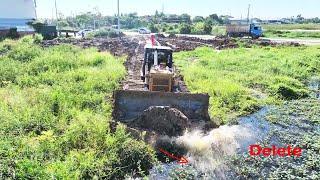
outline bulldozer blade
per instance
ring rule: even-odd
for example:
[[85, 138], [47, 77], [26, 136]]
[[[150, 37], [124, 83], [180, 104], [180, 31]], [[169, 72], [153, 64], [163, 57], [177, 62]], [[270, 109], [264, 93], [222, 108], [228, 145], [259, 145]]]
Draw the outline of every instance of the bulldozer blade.
[[209, 100], [209, 94], [198, 94], [182, 93], [160, 92], [143, 91], [123, 90], [118, 90], [114, 92], [114, 103], [113, 118], [120, 121], [129, 121], [134, 119], [140, 116], [143, 112], [145, 110], [152, 106], [168, 106], [179, 110], [186, 115], [189, 119], [193, 119], [209, 121], [210, 119], [208, 112]]

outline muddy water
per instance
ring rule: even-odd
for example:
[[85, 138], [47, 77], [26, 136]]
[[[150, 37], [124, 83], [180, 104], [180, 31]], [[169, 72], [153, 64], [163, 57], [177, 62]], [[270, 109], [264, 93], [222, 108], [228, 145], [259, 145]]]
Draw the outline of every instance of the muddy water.
[[[236, 179], [233, 169], [242, 167], [233, 167], [228, 166], [230, 158], [235, 155], [245, 158], [248, 153], [248, 145], [259, 142], [283, 147], [288, 143], [294, 143], [289, 139], [293, 137], [299, 139], [308, 134], [320, 134], [320, 125], [312, 123], [312, 119], [316, 119], [320, 117], [318, 111], [315, 110], [308, 112], [308, 106], [312, 109], [319, 107], [319, 101], [314, 99], [305, 99], [291, 102], [285, 102], [283, 106], [279, 107], [265, 107], [256, 113], [246, 117], [238, 118], [238, 125], [225, 125], [206, 133], [199, 130], [195, 130], [188, 132], [181, 136], [174, 139], [178, 144], [183, 145], [187, 148], [188, 152], [186, 156], [189, 161], [189, 165], [183, 166], [176, 163], [162, 164], [153, 168], [150, 177], [152, 179], [169, 179], [173, 177], [181, 177], [181, 175], [189, 177], [188, 179]], [[297, 145], [301, 145], [302, 141], [299, 140]], [[292, 161], [297, 165], [299, 165], [299, 162]], [[275, 118], [276, 121], [272, 122], [269, 121]], [[306, 150], [305, 155], [307, 155], [309, 150]]]
[[[279, 134], [274, 132], [280, 132], [283, 134], [299, 136], [304, 135], [309, 132], [315, 132], [320, 133], [320, 126], [311, 123], [306, 119], [310, 119], [306, 110], [298, 110], [301, 108], [298, 102], [296, 109], [300, 113], [296, 114], [294, 109], [290, 114], [286, 108], [295, 108], [292, 106], [287, 106], [286, 102], [282, 108], [272, 107], [265, 107], [256, 113], [246, 117], [242, 117], [237, 120], [238, 124], [236, 125], [225, 125], [206, 133], [200, 130], [194, 130], [185, 132], [183, 136], [174, 138], [177, 144], [182, 145], [187, 148], [188, 152], [185, 157], [189, 160], [189, 164], [183, 166], [175, 162], [165, 164], [164, 163], [154, 167], [150, 172], [150, 179], [170, 179], [179, 178], [183, 174], [184, 179], [236, 179], [227, 164], [228, 159], [234, 155], [241, 155], [248, 152], [249, 145], [259, 142], [267, 142], [272, 145], [281, 146], [285, 145], [279, 136]], [[311, 102], [320, 100], [320, 78], [312, 78], [309, 84], [309, 87], [312, 92], [310, 100], [300, 100], [303, 101]], [[270, 120], [268, 116], [278, 114], [286, 114], [277, 118], [288, 118], [273, 123], [269, 122], [267, 118]], [[312, 115], [314, 116], [318, 117], [317, 113]], [[301, 113], [307, 113], [302, 115]]]
[[175, 141], [180, 145], [182, 145], [187, 148], [188, 152], [186, 156], [189, 161], [189, 165], [185, 166], [182, 166], [176, 163], [162, 164], [152, 169], [150, 177], [152, 179], [166, 179], [170, 176], [174, 176], [173, 173], [185, 170], [190, 175], [191, 179], [195, 178], [206, 179], [218, 178], [219, 179], [226, 179], [228, 168], [224, 163], [226, 158], [236, 154], [248, 151], [248, 146], [262, 140], [267, 137], [268, 134], [271, 129], [280, 128], [275, 125], [268, 123], [265, 118], [268, 112], [268, 108], [264, 108], [254, 114], [246, 117], [239, 118], [237, 125], [225, 125], [206, 133], [205, 133], [200, 130], [194, 130], [187, 132], [182, 136], [175, 138]]
[[312, 91], [311, 96], [315, 98], [320, 99], [320, 77], [314, 77], [312, 78], [311, 79], [309, 85], [310, 90]]

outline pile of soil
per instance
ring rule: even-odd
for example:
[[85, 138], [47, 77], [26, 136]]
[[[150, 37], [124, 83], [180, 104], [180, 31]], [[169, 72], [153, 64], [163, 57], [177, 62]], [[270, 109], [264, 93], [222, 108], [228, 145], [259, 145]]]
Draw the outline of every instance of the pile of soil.
[[235, 39], [225, 38], [218, 38], [206, 40], [195, 37], [180, 36], [178, 37], [174, 36], [172, 37], [164, 38], [160, 38], [159, 41], [162, 44], [170, 47], [174, 49], [175, 52], [184, 51], [190, 51], [195, 49], [198, 47], [202, 46], [206, 46], [215, 48], [219, 49], [230, 48], [234, 48], [238, 47], [238, 46]]
[[153, 131], [160, 135], [167, 135], [171, 137], [174, 136], [179, 136], [183, 134], [186, 129], [191, 127], [191, 123], [189, 119], [180, 111], [177, 109], [164, 106], [152, 106], [150, 107], [144, 111], [140, 117], [133, 121], [133, 126], [148, 130], [149, 131]]
[[270, 46], [274, 47], [279, 46], [302, 46], [298, 43], [294, 42], [286, 42], [278, 43], [273, 41], [261, 39], [254, 40], [250, 39], [244, 39], [238, 40], [234, 38], [230, 38], [225, 36], [217, 36], [216, 38], [212, 39], [203, 39], [195, 37], [181, 36], [177, 37], [173, 37], [161, 38], [160, 37], [158, 41], [162, 44], [170, 47], [174, 49], [175, 52], [184, 51], [190, 51], [195, 49], [198, 47], [202, 46], [206, 46], [214, 48], [219, 50], [224, 49], [237, 48], [239, 47], [239, 43], [243, 45], [243, 46], [247, 48], [251, 48], [253, 45], [262, 46], [260, 47], [266, 46]]

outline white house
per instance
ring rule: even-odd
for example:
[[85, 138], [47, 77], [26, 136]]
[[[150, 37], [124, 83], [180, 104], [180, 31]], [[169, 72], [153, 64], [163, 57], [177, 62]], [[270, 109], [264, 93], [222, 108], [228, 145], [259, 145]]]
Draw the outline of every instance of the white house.
[[34, 0], [0, 0], [0, 29], [4, 29], [15, 28], [20, 32], [27, 31], [31, 31], [30, 27], [25, 23], [32, 21], [30, 20], [36, 19], [36, 15], [35, 6]]

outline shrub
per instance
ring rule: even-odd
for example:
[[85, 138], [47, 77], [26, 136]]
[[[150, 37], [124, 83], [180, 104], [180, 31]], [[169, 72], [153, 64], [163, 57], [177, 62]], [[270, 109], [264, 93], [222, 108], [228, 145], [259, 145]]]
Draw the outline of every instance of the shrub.
[[206, 22], [204, 25], [203, 29], [204, 33], [209, 34], [211, 34], [212, 30], [212, 25], [211, 24]]
[[34, 41], [33, 42], [37, 44], [40, 44], [43, 40], [43, 36], [39, 34], [36, 34], [34, 37]]
[[282, 83], [280, 84], [275, 85], [276, 93], [282, 98], [289, 100], [303, 98], [308, 97], [308, 91], [303, 89], [299, 89], [289, 86], [285, 84]]
[[189, 24], [183, 23], [185, 24], [181, 24], [179, 28], [179, 30], [180, 34], [190, 34], [191, 32], [191, 26]]
[[190, 33], [195, 34], [204, 34], [204, 23], [202, 22], [197, 22], [199, 23], [195, 23], [192, 27], [192, 32]]
[[[113, 38], [118, 37], [118, 33], [117, 30], [108, 28], [103, 28], [105, 29], [99, 29], [99, 30], [94, 32], [89, 35], [89, 36], [93, 37], [108, 38]], [[120, 31], [120, 36], [124, 36], [125, 35], [121, 32]]]
[[154, 25], [156, 24], [151, 23], [148, 25], [148, 29], [153, 33], [158, 33], [159, 31], [159, 29]]
[[7, 37], [13, 39], [19, 38], [19, 35], [17, 31], [17, 28], [10, 28], [9, 33], [8, 31]]

